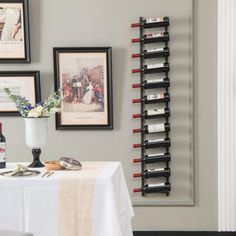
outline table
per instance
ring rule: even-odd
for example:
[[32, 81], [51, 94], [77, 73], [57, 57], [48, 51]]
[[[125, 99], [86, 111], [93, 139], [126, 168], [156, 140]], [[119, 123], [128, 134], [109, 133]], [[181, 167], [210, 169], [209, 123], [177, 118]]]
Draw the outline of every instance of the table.
[[[58, 236], [58, 205], [59, 181], [62, 176], [62, 172], [58, 171], [48, 178], [42, 178], [42, 175], [45, 171], [40, 167], [41, 174], [36, 177], [26, 177], [16, 178], [0, 176], [0, 200], [1, 204], [0, 217], [0, 229], [18, 230], [31, 232], [36, 236]], [[108, 162], [96, 178], [92, 210], [92, 236], [132, 236], [131, 220], [133, 216], [133, 210], [124, 177], [121, 163], [117, 162]], [[0, 172], [15, 169], [15, 163], [8, 163], [6, 169], [1, 169]], [[87, 163], [81, 163], [84, 165]], [[27, 163], [22, 164], [27, 165]]]

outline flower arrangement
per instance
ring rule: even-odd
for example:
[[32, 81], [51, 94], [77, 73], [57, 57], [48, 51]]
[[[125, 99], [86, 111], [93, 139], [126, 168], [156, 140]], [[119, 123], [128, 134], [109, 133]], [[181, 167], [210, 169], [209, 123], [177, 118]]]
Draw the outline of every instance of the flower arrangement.
[[21, 96], [12, 94], [9, 88], [3, 88], [3, 90], [8, 96], [15, 104], [17, 109], [22, 116], [23, 117], [39, 118], [40, 117], [48, 117], [52, 114], [54, 114], [61, 111], [61, 104], [63, 100], [63, 98], [60, 94], [60, 90], [56, 92], [49, 96], [49, 98], [43, 102], [38, 103], [33, 106], [26, 98]]

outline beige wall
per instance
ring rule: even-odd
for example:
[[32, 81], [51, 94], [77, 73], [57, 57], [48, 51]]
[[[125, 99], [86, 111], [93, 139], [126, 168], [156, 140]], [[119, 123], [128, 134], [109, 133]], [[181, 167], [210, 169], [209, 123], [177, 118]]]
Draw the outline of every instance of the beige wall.
[[[128, 122], [126, 113], [130, 114], [129, 108], [132, 95], [129, 88], [130, 84], [126, 79], [130, 69], [126, 66], [129, 54], [123, 46], [127, 41], [130, 34], [128, 30], [129, 23], [137, 16], [143, 15], [143, 9], [135, 5], [135, 0], [118, 1], [114, 0], [92, 0], [88, 1], [76, 0], [71, 1], [61, 0], [30, 0], [32, 65], [0, 65], [0, 70], [41, 70], [42, 94], [44, 98], [53, 90], [53, 77], [52, 46], [105, 46], [109, 45], [113, 47], [114, 107], [115, 127], [114, 131], [74, 131], [67, 132], [55, 131], [54, 119], [50, 120], [50, 128], [48, 145], [43, 152], [45, 159], [57, 159], [63, 155], [71, 155], [83, 160], [123, 160], [129, 156], [131, 143], [127, 135], [127, 128], [131, 130], [130, 119]], [[194, 60], [194, 86], [195, 98], [194, 102], [195, 136], [195, 189], [196, 205], [191, 207], [163, 207], [135, 207], [135, 216], [133, 222], [134, 230], [217, 230], [217, 122], [216, 118], [217, 84], [216, 78], [217, 74], [217, 0], [194, 0], [195, 26], [194, 47], [195, 51]], [[4, 126], [4, 132], [8, 142], [8, 161], [29, 161], [31, 157], [30, 151], [26, 146], [24, 140], [24, 130], [23, 119], [11, 117], [9, 118], [0, 118]], [[90, 14], [98, 19], [95, 25], [90, 17], [85, 17], [83, 22], [79, 16], [86, 13], [86, 9], [90, 9]], [[155, 9], [146, 5], [145, 15], [153, 15]], [[165, 4], [172, 6], [174, 0], [164, 0]], [[73, 21], [72, 27], [67, 26]], [[127, 178], [130, 186], [130, 177]], [[73, 8], [73, 14], [69, 13]], [[144, 4], [150, 2], [145, 0]], [[122, 16], [122, 11], [126, 17]]]

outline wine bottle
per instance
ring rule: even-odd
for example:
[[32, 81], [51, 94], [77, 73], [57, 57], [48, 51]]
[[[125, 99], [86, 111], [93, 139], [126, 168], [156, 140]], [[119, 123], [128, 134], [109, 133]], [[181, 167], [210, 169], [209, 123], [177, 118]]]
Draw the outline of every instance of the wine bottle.
[[161, 139], [145, 140], [144, 143], [138, 144], [133, 144], [133, 148], [138, 148], [143, 147], [147, 149], [150, 148], [166, 147], [170, 147], [171, 144], [170, 139], [171, 138], [161, 138]]
[[169, 17], [164, 16], [166, 17], [162, 17], [150, 18], [144, 19], [139, 23], [132, 23], [131, 26], [132, 28], [136, 27], [151, 28], [161, 27], [165, 27], [169, 26]]
[[145, 187], [141, 188], [134, 188], [133, 191], [134, 192], [152, 193], [166, 193], [170, 192], [171, 188], [170, 183], [160, 183], [158, 184], [148, 184], [143, 186]]
[[155, 154], [150, 154], [146, 155], [142, 158], [139, 158], [133, 159], [133, 163], [139, 163], [141, 162], [147, 164], [152, 163], [169, 162], [171, 159], [170, 153], [159, 153]]
[[147, 89], [162, 88], [166, 88], [170, 86], [170, 83], [169, 78], [164, 78], [160, 79], [155, 79], [142, 81], [144, 82], [140, 84], [141, 83], [132, 84], [132, 88], [139, 88], [141, 87]]
[[146, 134], [158, 133], [163, 132], [169, 132], [170, 130], [170, 124], [168, 123], [161, 123], [161, 124], [145, 125], [143, 129], [133, 129], [133, 133], [137, 133], [142, 132]]
[[170, 112], [169, 108], [161, 108], [159, 109], [158, 108], [151, 110], [147, 110], [145, 111], [141, 114], [133, 114], [133, 118], [140, 118], [142, 117], [146, 119], [151, 119], [155, 118], [168, 117], [170, 116]]
[[169, 93], [159, 93], [161, 94], [156, 94], [146, 95], [140, 99], [133, 99], [132, 102], [135, 103], [142, 103], [140, 102], [147, 104], [151, 104], [163, 102], [169, 102], [170, 100], [170, 98]]
[[134, 178], [138, 177], [142, 177], [142, 176], [147, 179], [147, 178], [164, 177], [169, 177], [171, 173], [170, 172], [170, 168], [160, 168], [156, 169], [150, 169], [143, 171], [145, 172], [139, 173], [134, 173], [133, 176]]
[[161, 63], [149, 65], [146, 65], [139, 69], [132, 69], [132, 73], [139, 73], [150, 74], [164, 72], [168, 72], [169, 70], [169, 63], [165, 62], [166, 63]]
[[137, 43], [142, 42], [146, 44], [154, 43], [167, 42], [168, 42], [170, 37], [169, 38], [169, 33], [167, 32], [163, 32], [161, 33], [153, 33], [147, 34], [140, 38], [134, 38], [130, 41], [133, 43]]
[[2, 132], [2, 123], [0, 123], [0, 168], [5, 168], [6, 166], [6, 140]]
[[170, 55], [168, 46], [163, 48], [156, 48], [144, 50], [143, 52], [135, 54], [132, 54], [132, 58], [137, 58], [141, 57], [146, 59], [157, 58], [164, 57], [168, 57]]

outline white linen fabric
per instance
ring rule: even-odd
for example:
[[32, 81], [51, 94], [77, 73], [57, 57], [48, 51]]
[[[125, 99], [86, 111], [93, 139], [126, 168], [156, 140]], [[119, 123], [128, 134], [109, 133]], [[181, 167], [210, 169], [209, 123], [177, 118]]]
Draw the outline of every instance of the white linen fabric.
[[[58, 208], [59, 180], [63, 177], [63, 172], [57, 171], [49, 178], [40, 178], [45, 171], [41, 169], [41, 175], [34, 177], [17, 178], [0, 176], [0, 200], [1, 204], [0, 217], [0, 230], [16, 230], [32, 232], [34, 236], [58, 236]], [[133, 216], [133, 210], [123, 172], [121, 163], [117, 162], [109, 162], [95, 180], [95, 186], [93, 202], [93, 211], [92, 236], [132, 236], [131, 220]], [[15, 163], [9, 163], [5, 169], [0, 172], [15, 168]]]
[[4, 230], [0, 230], [0, 236], [33, 236], [33, 234], [25, 232], [13, 231]]

